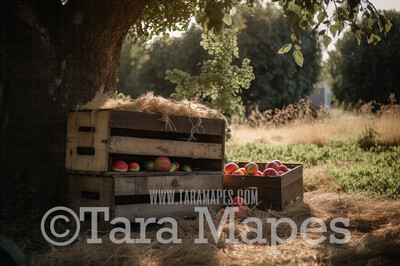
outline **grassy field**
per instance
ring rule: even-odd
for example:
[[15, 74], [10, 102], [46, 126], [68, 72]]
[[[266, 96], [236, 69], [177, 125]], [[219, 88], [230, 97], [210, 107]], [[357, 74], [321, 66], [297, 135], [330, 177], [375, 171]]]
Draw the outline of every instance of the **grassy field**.
[[304, 180], [304, 184], [306, 191], [318, 189], [322, 189], [334, 191], [335, 186], [339, 185], [344, 192], [354, 192], [367, 195], [386, 195], [391, 196], [400, 194], [400, 146], [392, 147], [376, 146], [366, 149], [360, 148], [358, 144], [350, 141], [342, 142], [337, 141], [322, 147], [312, 144], [290, 144], [274, 146], [270, 146], [262, 143], [248, 143], [242, 146], [237, 145], [232, 142], [227, 144], [227, 154], [230, 161], [247, 161], [266, 162], [274, 159], [278, 159], [285, 162], [298, 163], [303, 163], [305, 167]]
[[[250, 245], [240, 241], [234, 244], [228, 244], [224, 242], [228, 235], [228, 227], [226, 226], [218, 243], [210, 241], [206, 244], [194, 245], [194, 240], [198, 235], [198, 219], [190, 220], [178, 219], [179, 237], [183, 239], [183, 244], [161, 244], [155, 239], [156, 231], [149, 231], [148, 235], [153, 241], [149, 244], [113, 244], [105, 233], [102, 245], [87, 245], [88, 234], [82, 234], [76, 243], [67, 247], [53, 247], [46, 252], [38, 252], [29, 258], [29, 264], [36, 265], [184, 265], [190, 264], [207, 265], [343, 265], [347, 264], [360, 265], [393, 265], [400, 261], [400, 148], [400, 110], [397, 104], [382, 106], [379, 110], [371, 111], [371, 105], [365, 105], [357, 111], [327, 110], [315, 112], [303, 104], [300, 108], [291, 106], [288, 110], [254, 114], [248, 121], [235, 122], [232, 126], [231, 139], [226, 142], [226, 154], [229, 161], [254, 161], [265, 162], [273, 159], [304, 164], [304, 202], [294, 203], [281, 212], [252, 210], [249, 216], [261, 218], [263, 227], [263, 237], [270, 239], [270, 226], [265, 219], [286, 217], [294, 220], [298, 226], [307, 218], [312, 217], [320, 218], [326, 224], [336, 217], [345, 217], [350, 219], [349, 231], [352, 239], [344, 245], [324, 243], [313, 245], [306, 242], [298, 235], [291, 244], [277, 246], [282, 255], [267, 255], [269, 245], [257, 244]], [[235, 235], [239, 236], [247, 227], [239, 221], [235, 221]], [[281, 237], [290, 236], [287, 228], [278, 228]], [[340, 198], [335, 189], [336, 185], [341, 187]], [[133, 232], [131, 238], [138, 238], [138, 232]], [[206, 238], [211, 239], [210, 231], [206, 230]], [[214, 213], [214, 224], [218, 224], [218, 219]], [[329, 228], [326, 236], [333, 232]]]

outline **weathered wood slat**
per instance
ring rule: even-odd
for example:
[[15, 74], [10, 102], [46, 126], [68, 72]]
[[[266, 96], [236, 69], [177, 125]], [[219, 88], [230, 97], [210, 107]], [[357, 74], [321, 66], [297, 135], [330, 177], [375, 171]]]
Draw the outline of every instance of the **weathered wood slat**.
[[214, 143], [200, 143], [184, 141], [161, 140], [129, 137], [111, 136], [110, 141], [110, 153], [125, 154], [147, 155], [158, 156], [182, 157], [193, 158], [221, 159], [222, 145]]
[[[110, 123], [110, 127], [142, 130], [159, 131], [183, 133], [192, 133], [192, 128], [199, 122], [199, 118], [195, 117], [187, 118], [189, 117], [169, 116], [170, 122], [173, 123], [169, 127], [162, 119], [162, 115], [143, 112], [139, 112], [118, 110], [111, 110]], [[224, 133], [224, 125], [225, 121], [219, 119], [201, 118], [201, 123], [197, 131], [193, 132], [193, 133], [198, 134], [213, 135], [222, 136]]]
[[[72, 175], [68, 175], [69, 183], [69, 199], [72, 205], [80, 205], [77, 207], [86, 206], [85, 204], [90, 204], [90, 206], [112, 207], [115, 203], [114, 192], [114, 182], [112, 177], [100, 177], [92, 176]], [[91, 194], [95, 195], [94, 199], [86, 198], [83, 197], [84, 193]]]
[[124, 217], [128, 219], [133, 222], [135, 218], [149, 218], [154, 217], [157, 219], [165, 217], [196, 217], [199, 215], [194, 211], [195, 207], [208, 207], [215, 210], [220, 206], [218, 205], [213, 206], [211, 205], [187, 205], [183, 204], [169, 205], [163, 205], [141, 204], [133, 204], [129, 205], [115, 205], [115, 217]]
[[[108, 170], [108, 141], [110, 132], [109, 123], [109, 111], [98, 111], [96, 112], [77, 112], [69, 113], [68, 116], [65, 165], [67, 169], [80, 170], [87, 170], [97, 172], [103, 172]], [[78, 148], [81, 147], [94, 149], [94, 155], [86, 155], [78, 154]], [[94, 128], [94, 132], [83, 132], [78, 130], [82, 127]]]
[[197, 171], [187, 172], [183, 171], [169, 172], [164, 172], [144, 171], [140, 171], [138, 172], [106, 172], [102, 175], [106, 176], [110, 176], [123, 178], [136, 177], [156, 177], [167, 176], [180, 177], [201, 176], [213, 176], [218, 175], [222, 183], [222, 172], [220, 171]]
[[197, 171], [187, 172], [183, 171], [169, 172], [144, 171], [142, 170], [138, 172], [129, 171], [125, 172], [110, 171], [101, 173], [97, 172], [84, 171], [68, 170], [67, 168], [66, 172], [70, 174], [77, 175], [85, 175], [98, 176], [117, 177], [126, 178], [142, 176], [146, 177], [163, 176], [179, 176], [202, 175], [219, 175], [221, 178], [222, 172], [223, 171]]
[[259, 187], [275, 189], [280, 189], [281, 187], [281, 178], [279, 177], [254, 176], [249, 175], [224, 175], [223, 181], [224, 185], [224, 187], [235, 187], [240, 188], [255, 187]]
[[300, 203], [303, 199], [303, 191], [302, 189], [303, 185], [303, 181], [302, 179], [298, 179], [287, 186], [282, 190], [282, 201], [283, 206], [286, 206], [294, 202], [300, 201]]
[[221, 175], [189, 175], [185, 176], [164, 176], [152, 177], [138, 176], [133, 178], [119, 177], [114, 177], [115, 184], [114, 188], [116, 196], [125, 195], [142, 195], [149, 194], [150, 190], [161, 189], [188, 190], [193, 189], [198, 190], [209, 189], [207, 190], [218, 189], [222, 189], [222, 182]]
[[[285, 187], [295, 182], [300, 178], [298, 177], [302, 177], [303, 173], [303, 166], [301, 165], [289, 165], [293, 167], [292, 168], [291, 170], [283, 175], [282, 176], [282, 187]], [[287, 164], [286, 166], [289, 168], [289, 167]]]

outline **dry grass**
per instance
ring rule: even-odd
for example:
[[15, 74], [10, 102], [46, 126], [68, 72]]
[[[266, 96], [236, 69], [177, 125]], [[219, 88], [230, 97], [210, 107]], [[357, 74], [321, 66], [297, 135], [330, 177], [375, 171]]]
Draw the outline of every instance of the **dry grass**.
[[320, 146], [326, 145], [332, 141], [348, 139], [356, 139], [364, 132], [370, 128], [374, 129], [378, 134], [377, 142], [383, 145], [400, 145], [400, 105], [395, 101], [394, 94], [390, 99], [390, 103], [386, 105], [377, 105], [372, 102], [361, 104], [359, 108], [352, 111], [345, 111], [341, 109], [336, 109], [315, 111], [309, 105], [309, 101], [303, 100], [296, 104], [287, 106], [282, 109], [268, 110], [264, 112], [254, 111], [249, 118], [241, 121], [236, 119], [231, 127], [233, 140], [240, 145], [250, 142], [257, 141], [271, 145], [290, 144], [314, 144]]
[[[328, 237], [332, 232], [329, 228], [329, 224], [332, 219], [337, 217], [350, 218], [350, 224], [348, 228], [351, 233], [351, 238], [349, 243], [341, 245], [337, 244], [331, 244], [326, 240], [321, 244], [315, 245], [305, 242], [299, 234], [292, 243], [285, 245], [278, 245], [277, 249], [283, 251], [281, 255], [266, 254], [270, 248], [269, 244], [247, 244], [240, 241], [234, 244], [226, 244], [223, 240], [227, 235], [227, 227], [223, 232], [222, 238], [216, 245], [212, 240], [211, 234], [206, 229], [206, 237], [210, 242], [206, 244], [194, 244], [194, 240], [198, 235], [198, 220], [178, 220], [179, 236], [183, 240], [182, 244], [161, 244], [155, 240], [156, 231], [148, 231], [148, 236], [154, 240], [151, 244], [122, 244], [118, 245], [111, 243], [108, 237], [104, 237], [102, 245], [87, 244], [85, 235], [73, 246], [56, 248], [45, 254], [36, 254], [30, 261], [30, 265], [210, 265], [286, 265], [291, 262], [300, 265], [314, 265], [319, 264], [332, 265], [355, 264], [360, 265], [381, 263], [382, 264], [394, 264], [398, 262], [400, 257], [400, 201], [359, 196], [342, 195], [339, 203], [337, 193], [305, 192], [305, 202], [293, 204], [281, 212], [271, 211], [253, 211], [249, 216], [256, 217], [262, 220], [263, 228], [263, 237], [270, 241], [270, 225], [265, 220], [270, 217], [278, 218], [285, 217], [293, 219], [299, 227], [304, 220], [310, 217], [316, 217], [322, 219], [328, 228], [328, 232], [323, 234]], [[278, 235], [282, 237], [290, 236], [290, 228], [281, 225], [278, 229]], [[235, 234], [238, 238], [246, 226], [237, 220]], [[132, 238], [138, 238], [138, 233], [133, 233]], [[321, 237], [319, 233], [313, 233], [315, 237]]]
[[364, 130], [363, 118], [357, 116], [347, 112], [333, 109], [328, 114], [326, 117], [317, 120], [307, 121], [295, 121], [286, 125], [265, 127], [264, 126], [256, 127], [250, 127], [246, 125], [236, 124], [232, 125], [232, 136], [235, 142], [239, 144], [243, 144], [247, 142], [259, 141], [266, 144], [275, 145], [295, 143], [296, 144], [315, 144], [319, 146], [325, 145], [332, 141], [350, 138], [354, 138]]
[[303, 189], [308, 192], [313, 191], [319, 190], [321, 192], [327, 192], [331, 191], [334, 186], [334, 182], [335, 180], [334, 176], [328, 174], [326, 170], [323, 166], [316, 166], [307, 168], [304, 169], [303, 180]]
[[390, 104], [381, 107], [378, 112], [378, 118], [376, 122], [376, 126], [378, 134], [379, 134], [380, 142], [385, 145], [400, 145], [400, 105], [398, 104], [394, 95], [391, 95], [390, 100]]

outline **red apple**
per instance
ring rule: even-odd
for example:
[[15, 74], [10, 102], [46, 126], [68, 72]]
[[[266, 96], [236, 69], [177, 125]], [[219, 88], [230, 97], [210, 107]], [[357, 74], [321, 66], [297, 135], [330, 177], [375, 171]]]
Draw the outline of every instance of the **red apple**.
[[140, 167], [138, 163], [136, 162], [130, 162], [128, 165], [128, 170], [131, 171], [136, 171], [134, 172], [140, 171]]
[[255, 175], [257, 173], [258, 169], [258, 165], [256, 163], [252, 162], [248, 163], [245, 167], [245, 171], [247, 175]]
[[170, 168], [171, 164], [170, 160], [166, 157], [157, 157], [154, 162], [155, 166], [155, 170], [159, 172], [168, 172]]
[[272, 168], [276, 170], [277, 172], [278, 170], [279, 165], [275, 162], [273, 161], [271, 162], [269, 162], [266, 166], [266, 170], [268, 168]]
[[264, 175], [263, 174], [261, 171], [257, 171], [257, 175], [260, 176]]
[[235, 197], [233, 200], [232, 206], [233, 205], [235, 207], [241, 206], [246, 204], [245, 203], [245, 202], [243, 198], [241, 197]]
[[124, 172], [128, 170], [128, 166], [126, 162], [122, 161], [115, 161], [112, 166], [112, 170], [115, 171]]
[[278, 166], [282, 165], [282, 162], [278, 160], [274, 160], [272, 161], [278, 164]]
[[175, 164], [176, 170], [177, 172], [180, 168], [180, 166], [178, 162], [173, 162], [173, 164]]
[[285, 165], [281, 165], [278, 167], [278, 171], [281, 171], [285, 173], [289, 171], [289, 170]]
[[277, 176], [278, 174], [278, 173], [275, 169], [271, 168], [267, 168], [263, 173], [263, 175], [268, 176]]
[[278, 175], [283, 175], [285, 173], [282, 171], [278, 171]]
[[231, 174], [234, 175], [244, 175], [243, 171], [242, 171], [239, 169], [235, 171]]
[[246, 175], [246, 173], [245, 168], [240, 168], [239, 170], [243, 172], [244, 175]]
[[239, 169], [239, 167], [236, 163], [232, 162], [227, 164], [226, 164], [224, 168], [224, 173], [227, 174], [231, 174], [235, 171]]

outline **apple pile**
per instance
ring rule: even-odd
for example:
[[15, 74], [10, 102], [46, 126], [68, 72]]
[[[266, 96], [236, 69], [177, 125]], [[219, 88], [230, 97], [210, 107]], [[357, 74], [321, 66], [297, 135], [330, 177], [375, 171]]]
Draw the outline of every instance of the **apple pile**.
[[[245, 202], [243, 198], [241, 197], [235, 197], [232, 203], [233, 207], [237, 207], [240, 209], [234, 213], [236, 219], [250, 214], [251, 210], [245, 205]], [[218, 219], [221, 219], [224, 214], [225, 210], [225, 208], [223, 209], [221, 209], [217, 214]]]
[[267, 163], [265, 170], [262, 173], [259, 169], [257, 164], [253, 162], [248, 163], [244, 168], [239, 168], [239, 167], [236, 163], [232, 162], [225, 165], [224, 169], [224, 173], [230, 175], [246, 175], [269, 176], [275, 176], [282, 175], [290, 170], [278, 160], [274, 160], [272, 161]]
[[[172, 162], [166, 157], [159, 157], [154, 160], [150, 160], [145, 162], [143, 166], [146, 171], [169, 172], [174, 172], [180, 170], [180, 166], [178, 162]], [[115, 171], [121, 172], [132, 171], [140, 171], [140, 167], [138, 163], [136, 162], [130, 162], [128, 165], [126, 162], [122, 161], [115, 161], [112, 166], [112, 170]], [[192, 171], [191, 167], [188, 165], [184, 165], [182, 168], [183, 171], [190, 172]]]

